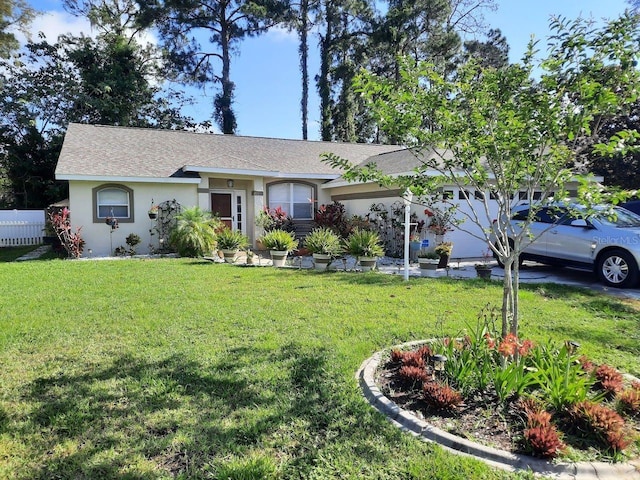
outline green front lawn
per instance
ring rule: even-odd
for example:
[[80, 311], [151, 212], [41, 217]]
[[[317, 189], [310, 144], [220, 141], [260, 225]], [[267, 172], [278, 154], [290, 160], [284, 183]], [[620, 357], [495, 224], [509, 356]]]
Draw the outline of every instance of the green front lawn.
[[[487, 302], [500, 305], [501, 285], [474, 281], [415, 279], [405, 284], [399, 276], [344, 273], [320, 274], [307, 271], [236, 267], [188, 260], [167, 259], [130, 261], [50, 261], [0, 264], [0, 365], [0, 478], [19, 479], [294, 478], [485, 479], [514, 478], [518, 476], [493, 470], [479, 462], [450, 454], [397, 430], [363, 400], [354, 375], [362, 361], [378, 350], [408, 340], [460, 333]], [[640, 375], [640, 306], [579, 289], [546, 285], [526, 287], [521, 296], [523, 335], [538, 341], [571, 339], [581, 343], [581, 350], [595, 359]]]

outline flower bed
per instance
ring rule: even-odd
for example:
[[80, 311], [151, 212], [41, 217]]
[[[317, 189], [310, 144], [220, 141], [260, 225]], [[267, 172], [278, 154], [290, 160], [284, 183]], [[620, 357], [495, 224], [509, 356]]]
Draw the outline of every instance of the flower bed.
[[[627, 379], [615, 369], [607, 365], [597, 366], [578, 353], [578, 345], [569, 341], [561, 347], [537, 345], [509, 334], [500, 341], [484, 327], [463, 338], [434, 341], [412, 350], [392, 350], [386, 362], [382, 362], [375, 378], [382, 393], [398, 405], [444, 431], [490, 446], [515, 453], [524, 453], [543, 458], [561, 457], [584, 460], [610, 460], [619, 461], [638, 457], [640, 450], [640, 382]], [[442, 365], [442, 356], [447, 358]]]

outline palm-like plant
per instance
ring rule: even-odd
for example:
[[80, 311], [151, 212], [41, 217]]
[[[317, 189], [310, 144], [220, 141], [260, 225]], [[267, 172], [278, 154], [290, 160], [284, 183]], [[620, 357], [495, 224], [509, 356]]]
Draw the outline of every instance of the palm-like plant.
[[238, 230], [232, 230], [228, 228], [225, 228], [217, 233], [217, 245], [219, 249], [226, 250], [237, 250], [246, 248], [249, 244], [249, 239]]
[[200, 257], [211, 253], [216, 248], [216, 230], [220, 228], [221, 224], [220, 220], [209, 212], [203, 210], [198, 206], [183, 210], [181, 214], [176, 217], [177, 222], [170, 234], [170, 242], [176, 249], [181, 256], [190, 257]]
[[384, 255], [384, 249], [381, 244], [380, 238], [377, 232], [358, 228], [355, 228], [346, 240], [345, 243], [345, 249], [347, 253], [359, 257], [379, 257]]
[[336, 257], [342, 254], [344, 250], [339, 236], [332, 230], [326, 227], [321, 227], [313, 230], [305, 237], [305, 246], [311, 253], [316, 254], [328, 255], [332, 257]]
[[293, 233], [277, 229], [268, 232], [260, 239], [264, 246], [269, 250], [282, 251], [291, 251], [297, 248], [298, 244], [298, 240], [296, 240]]

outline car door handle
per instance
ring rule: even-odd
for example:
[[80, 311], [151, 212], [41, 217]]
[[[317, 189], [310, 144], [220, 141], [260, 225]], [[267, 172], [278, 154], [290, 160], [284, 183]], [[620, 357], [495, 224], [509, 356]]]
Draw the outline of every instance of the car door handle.
[[557, 230], [550, 230], [550, 233], [555, 235], [559, 232]]

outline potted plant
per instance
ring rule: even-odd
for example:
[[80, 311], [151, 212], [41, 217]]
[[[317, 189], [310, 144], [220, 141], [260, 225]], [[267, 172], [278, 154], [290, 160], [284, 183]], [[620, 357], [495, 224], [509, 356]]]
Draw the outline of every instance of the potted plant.
[[477, 277], [484, 279], [490, 279], [492, 270], [492, 265], [489, 264], [489, 262], [492, 258], [492, 253], [490, 249], [487, 249], [487, 251], [483, 252], [481, 261], [475, 265]]
[[273, 266], [277, 267], [281, 267], [285, 265], [286, 259], [289, 253], [297, 248], [298, 243], [293, 233], [278, 229], [267, 232], [260, 240], [266, 249], [270, 250]]
[[421, 250], [418, 254], [418, 260], [421, 271], [423, 275], [428, 276], [434, 276], [439, 264], [440, 260], [440, 255], [434, 251]]
[[249, 239], [238, 230], [232, 230], [228, 228], [225, 228], [218, 232], [216, 237], [218, 249], [223, 253], [223, 256], [226, 263], [234, 263], [239, 250], [247, 247], [249, 243]]
[[305, 238], [305, 246], [313, 256], [315, 268], [318, 270], [326, 270], [333, 259], [341, 255], [344, 250], [339, 236], [334, 231], [327, 227], [320, 227], [311, 231]]
[[369, 271], [376, 266], [377, 258], [384, 255], [384, 250], [381, 244], [380, 238], [377, 232], [358, 228], [355, 228], [345, 242], [345, 251], [350, 254], [356, 256], [359, 263], [363, 271]]
[[159, 209], [158, 205], [152, 204], [149, 210], [148, 211], [148, 215], [150, 219], [156, 219], [158, 215], [158, 211]]
[[435, 246], [435, 251], [439, 256], [439, 260], [438, 268], [446, 268], [448, 265], [449, 259], [451, 255], [453, 246], [453, 242], [443, 242]]

